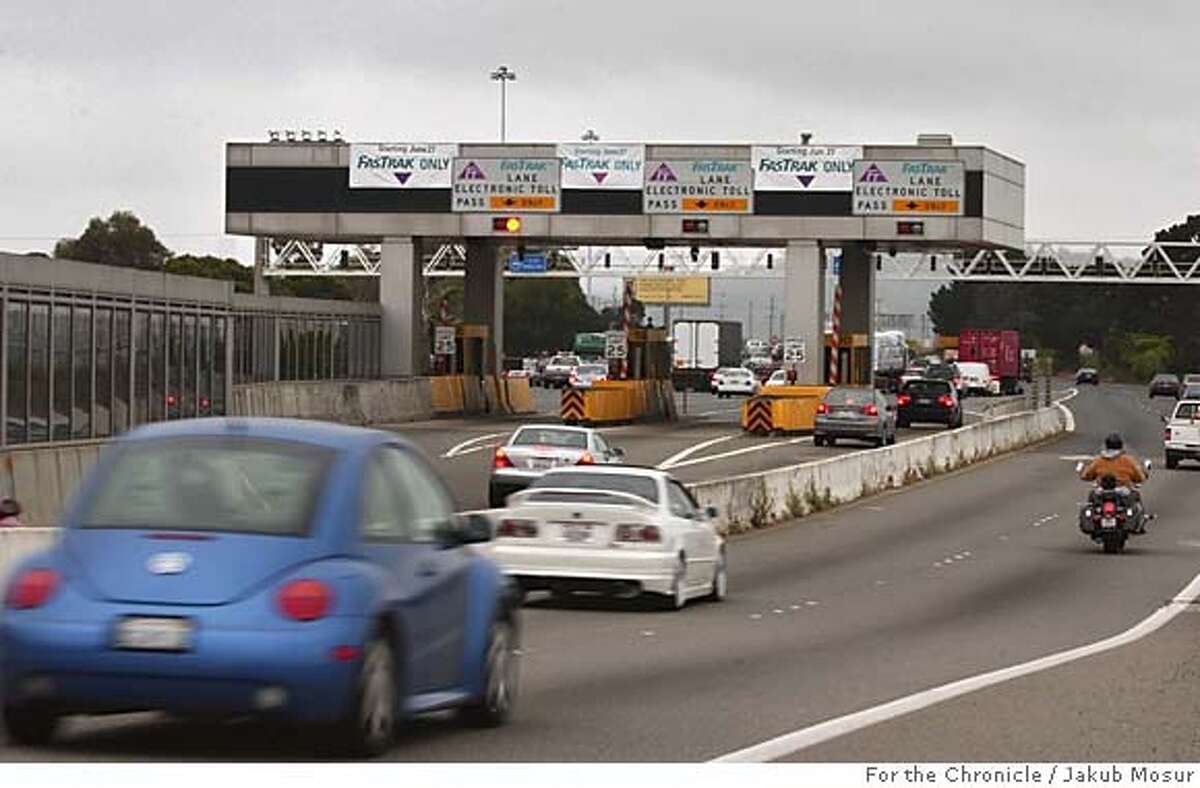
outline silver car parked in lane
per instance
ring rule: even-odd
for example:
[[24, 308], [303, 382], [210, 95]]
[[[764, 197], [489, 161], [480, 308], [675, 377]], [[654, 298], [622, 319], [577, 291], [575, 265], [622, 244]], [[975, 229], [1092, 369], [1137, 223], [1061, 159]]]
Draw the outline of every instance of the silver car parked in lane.
[[610, 445], [601, 433], [594, 429], [557, 425], [525, 425], [516, 430], [507, 443], [495, 450], [489, 482], [488, 498], [490, 508], [503, 508], [508, 496], [525, 488], [551, 469], [577, 465], [618, 464], [624, 461], [624, 449]]

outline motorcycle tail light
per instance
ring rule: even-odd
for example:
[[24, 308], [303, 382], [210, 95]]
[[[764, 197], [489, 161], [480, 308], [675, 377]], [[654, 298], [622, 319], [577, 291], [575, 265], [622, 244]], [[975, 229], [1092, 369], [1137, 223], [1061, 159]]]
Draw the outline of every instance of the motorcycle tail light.
[[1110, 515], [1114, 514], [1116, 510], [1116, 506], [1114, 502], [1110, 501], [1106, 501], [1103, 505], [1103, 513], [1106, 515]]

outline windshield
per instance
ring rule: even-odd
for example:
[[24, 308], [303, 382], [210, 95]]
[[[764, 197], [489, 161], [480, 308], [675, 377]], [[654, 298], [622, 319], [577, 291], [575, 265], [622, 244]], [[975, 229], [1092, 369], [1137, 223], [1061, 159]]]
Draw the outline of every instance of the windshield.
[[903, 388], [904, 392], [916, 396], [931, 396], [948, 395], [952, 392], [950, 384], [942, 381], [919, 380], [907, 383]]
[[609, 490], [633, 494], [655, 503], [659, 500], [657, 483], [655, 479], [649, 477], [623, 474], [576, 472], [553, 472], [544, 475], [531, 484], [529, 488], [569, 488], [589, 490]]
[[548, 364], [555, 366], [577, 366], [581, 363], [579, 357], [569, 356], [556, 356]]
[[825, 397], [826, 403], [832, 405], [864, 405], [874, 402], [874, 392], [870, 390], [854, 389], [840, 389], [832, 389]]
[[333, 450], [300, 443], [243, 438], [197, 437], [130, 443], [111, 460], [99, 490], [83, 504], [79, 521], [82, 528], [151, 528], [171, 530], [299, 535], [307, 531], [313, 508], [335, 454]]
[[518, 431], [511, 442], [513, 446], [526, 445], [547, 446], [560, 448], [587, 449], [587, 434], [579, 431], [549, 428], [525, 428]]

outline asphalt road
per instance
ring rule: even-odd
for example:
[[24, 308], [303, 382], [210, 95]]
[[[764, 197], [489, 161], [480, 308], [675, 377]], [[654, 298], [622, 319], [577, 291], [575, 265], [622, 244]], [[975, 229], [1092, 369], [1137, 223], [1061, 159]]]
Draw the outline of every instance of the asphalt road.
[[[712, 395], [691, 393], [687, 396], [686, 413], [682, 395], [677, 395], [682, 418], [673, 424], [641, 424], [601, 428], [612, 444], [625, 449], [627, 463], [658, 466], [671, 459], [670, 471], [683, 482], [695, 482], [750, 473], [869, 448], [866, 442], [842, 441], [838, 447], [813, 447], [810, 437], [768, 437], [745, 434], [740, 427], [741, 399], [719, 399]], [[556, 390], [534, 389], [535, 401], [541, 415], [495, 419], [448, 419], [400, 425], [392, 429], [417, 444], [449, 483], [462, 510], [487, 509], [487, 486], [493, 449], [508, 439], [518, 426], [525, 423], [558, 423], [557, 412], [561, 394]], [[983, 413], [1008, 399], [967, 399], [964, 406], [967, 423], [980, 419]], [[937, 425], [915, 425], [897, 432], [898, 441], [910, 440], [945, 428]]]
[[[484, 731], [465, 729], [449, 718], [418, 721], [389, 756], [402, 761], [703, 761], [806, 726], [957, 679], [1091, 642], [1127, 629], [1184, 586], [1200, 566], [1194, 511], [1200, 502], [1197, 471], [1158, 471], [1144, 492], [1160, 520], [1120, 556], [1107, 556], [1076, 530], [1076, 506], [1087, 488], [1073, 477], [1071, 456], [1093, 453], [1107, 431], [1121, 429], [1131, 447], [1161, 461], [1159, 412], [1167, 405], [1146, 403], [1140, 390], [1105, 387], [1084, 390], [1068, 404], [1076, 416], [1076, 434], [916, 486], [733, 541], [730, 547], [731, 597], [724, 603], [694, 603], [680, 613], [652, 612], [636, 604], [578, 603], [566, 608], [539, 601], [525, 608], [526, 637], [519, 713], [508, 727]], [[205, 727], [142, 716], [75, 722], [51, 749], [0, 749], [2, 760], [294, 759], [318, 754], [317, 742], [303, 736], [251, 735], [242, 727]], [[948, 760], [977, 754], [972, 741], [1020, 723], [1013, 715], [976, 719], [974, 728], [945, 722], [938, 752]], [[883, 737], [876, 754], [894, 761], [920, 756], [906, 749], [914, 738]], [[1090, 719], [1074, 725], [1074, 735], [1091, 735]]]

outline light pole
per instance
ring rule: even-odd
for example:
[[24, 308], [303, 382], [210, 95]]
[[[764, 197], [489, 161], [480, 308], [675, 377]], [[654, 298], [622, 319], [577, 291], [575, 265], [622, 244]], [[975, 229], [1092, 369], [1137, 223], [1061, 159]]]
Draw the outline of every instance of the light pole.
[[490, 78], [494, 81], [499, 81], [501, 89], [501, 114], [500, 119], [501, 141], [502, 143], [506, 141], [506, 83], [509, 81], [515, 81], [517, 75], [505, 65], [501, 65], [496, 70], [491, 73]]
[[600, 140], [599, 136], [592, 128], [588, 128], [581, 137], [582, 141], [589, 142], [596, 142]]

